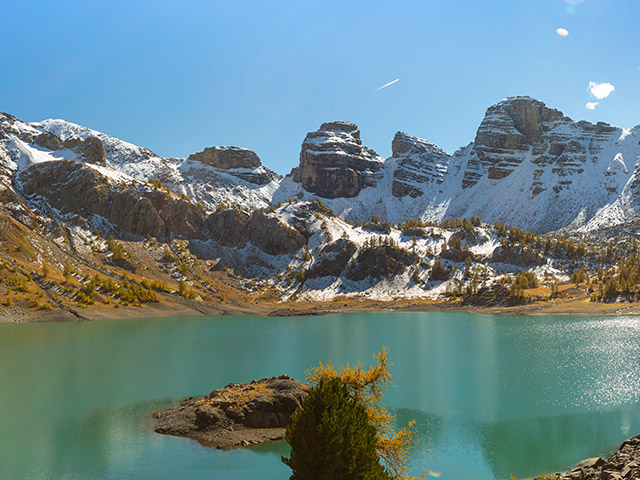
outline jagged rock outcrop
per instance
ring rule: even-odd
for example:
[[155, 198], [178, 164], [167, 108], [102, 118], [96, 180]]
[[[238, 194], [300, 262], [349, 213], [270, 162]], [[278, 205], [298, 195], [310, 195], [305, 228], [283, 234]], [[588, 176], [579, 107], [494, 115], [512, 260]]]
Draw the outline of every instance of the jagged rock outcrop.
[[[478, 129], [474, 141], [450, 155], [427, 141], [401, 132], [397, 133], [392, 143], [393, 156], [385, 161], [362, 144], [357, 126], [347, 122], [331, 122], [308, 134], [302, 144], [299, 166], [283, 179], [263, 166], [254, 151], [236, 147], [210, 147], [185, 159], [162, 158], [151, 151], [81, 126], [60, 120], [26, 123], [6, 114], [0, 115], [0, 141], [12, 160], [5, 162], [9, 180], [16, 170], [26, 170], [31, 164], [66, 158], [102, 166], [109, 179], [132, 185], [157, 179], [176, 193], [212, 212], [223, 204], [237, 205], [249, 211], [293, 199], [323, 198], [337, 215], [350, 221], [370, 219], [374, 214], [390, 224], [412, 219], [430, 221], [477, 216], [490, 223], [502, 222], [541, 234], [564, 228], [591, 231], [631, 221], [640, 215], [640, 171], [638, 166], [640, 127], [624, 129], [602, 123], [576, 122], [531, 97], [510, 97], [490, 107]], [[188, 235], [199, 221], [197, 214], [178, 230]], [[310, 233], [294, 225], [308, 239]]]
[[354, 197], [358, 195], [363, 188], [376, 185], [376, 181], [381, 177], [377, 174], [381, 169], [384, 161], [372, 150], [362, 145], [358, 128], [355, 124], [347, 122], [330, 122], [322, 125], [318, 131], [308, 133], [302, 145], [300, 156], [300, 164], [293, 172], [293, 180], [302, 184], [304, 189], [323, 198]]
[[235, 247], [244, 245], [247, 240], [247, 229], [249, 221], [249, 214], [243, 211], [232, 209], [227, 209], [214, 213], [208, 216], [203, 226], [203, 236], [207, 238], [211, 238], [221, 245], [228, 247]]
[[59, 160], [35, 164], [20, 173], [19, 180], [22, 191], [27, 196], [44, 198], [50, 206], [60, 211], [62, 215], [72, 213], [86, 215], [96, 214], [105, 218], [126, 232], [136, 235], [144, 235], [148, 234], [164, 239], [173, 235], [190, 238], [200, 229], [205, 219], [204, 213], [195, 205], [181, 198], [176, 198], [165, 192], [140, 190], [130, 186], [114, 186], [105, 175], [82, 163], [66, 160]]
[[468, 246], [480, 244], [489, 240], [489, 238], [484, 232], [477, 228], [469, 230], [464, 230], [464, 229], [457, 231], [451, 235], [451, 238], [460, 239], [462, 244]]
[[391, 227], [388, 223], [384, 222], [376, 222], [372, 221], [364, 224], [362, 228], [366, 230], [378, 232], [384, 234], [389, 234], [391, 231]]
[[228, 173], [247, 182], [259, 185], [265, 185], [278, 178], [277, 174], [263, 167], [257, 154], [251, 150], [245, 148], [230, 146], [216, 146], [206, 148], [201, 152], [189, 155], [188, 160], [196, 161], [222, 170], [228, 170]]
[[489, 263], [498, 263], [511, 265], [523, 268], [527, 268], [544, 265], [546, 261], [541, 255], [527, 247], [523, 247], [518, 245], [505, 246], [507, 247], [500, 246], [495, 249], [492, 254], [485, 259]]
[[448, 260], [457, 263], [465, 262], [467, 258], [473, 258], [473, 253], [466, 249], [454, 248], [450, 248], [445, 250], [440, 253], [440, 258]]
[[389, 278], [404, 273], [407, 267], [417, 261], [416, 255], [404, 249], [388, 245], [381, 245], [365, 248], [359, 252], [354, 265], [347, 270], [346, 277], [351, 280], [358, 281], [368, 277], [377, 278]]
[[526, 153], [530, 151], [534, 145], [538, 146], [541, 142], [543, 134], [550, 131], [556, 122], [565, 118], [560, 111], [548, 108], [543, 102], [527, 97], [517, 97], [506, 101], [500, 102], [488, 109], [478, 129], [474, 142], [474, 150], [481, 164], [491, 179], [498, 179], [506, 177], [524, 160]]
[[33, 138], [33, 143], [43, 148], [54, 151], [67, 148], [75, 152], [81, 160], [98, 165], [106, 165], [106, 150], [101, 140], [95, 136], [90, 136], [84, 139], [76, 138], [76, 137], [63, 140], [53, 133], [46, 131]]
[[287, 375], [258, 380], [243, 384], [230, 384], [223, 388], [215, 390], [203, 397], [192, 397], [182, 400], [179, 406], [166, 410], [156, 411], [153, 415], [157, 420], [155, 431], [159, 433], [192, 438], [207, 446], [222, 448], [231, 448], [262, 443], [283, 438], [292, 415], [307, 395], [308, 385], [296, 381]]
[[191, 154], [187, 160], [194, 160], [221, 169], [248, 168], [256, 168], [261, 166], [261, 162], [257, 154], [249, 149], [231, 146], [216, 146], [206, 148], [201, 152]]
[[34, 143], [39, 146], [51, 150], [58, 150], [64, 148], [64, 144], [60, 138], [54, 134], [50, 132], [44, 132], [33, 139]]
[[392, 143], [392, 158], [398, 163], [393, 175], [392, 194], [397, 197], [409, 196], [414, 198], [424, 194], [424, 189], [431, 184], [439, 185], [444, 181], [450, 157], [446, 152], [429, 142], [402, 132], [397, 132]]
[[78, 152], [79, 156], [87, 162], [98, 165], [106, 165], [106, 150], [101, 140], [95, 136], [91, 136], [81, 141], [75, 145], [69, 143], [71, 142], [65, 142], [65, 145], [75, 147], [76, 152]]
[[28, 196], [39, 195], [47, 199], [50, 205], [59, 210], [62, 214], [86, 212], [91, 213], [95, 212], [98, 206], [107, 200], [111, 189], [107, 178], [95, 170], [81, 163], [69, 160], [60, 160], [35, 164], [18, 174], [22, 192]]
[[337, 277], [341, 275], [357, 249], [356, 245], [348, 239], [341, 238], [323, 247], [319, 254], [319, 261], [310, 268], [306, 276], [308, 278], [313, 278], [331, 276]]
[[276, 216], [257, 210], [251, 216], [248, 223], [248, 236], [251, 243], [266, 253], [273, 255], [277, 255], [296, 252], [299, 249], [306, 243], [304, 236], [294, 229], [285, 224]]
[[107, 198], [94, 207], [92, 212], [101, 215], [125, 231], [137, 235], [144, 235], [149, 234], [158, 237], [164, 234], [164, 223], [157, 210], [150, 199], [141, 195], [138, 191], [132, 188], [127, 188], [123, 190], [112, 190]]

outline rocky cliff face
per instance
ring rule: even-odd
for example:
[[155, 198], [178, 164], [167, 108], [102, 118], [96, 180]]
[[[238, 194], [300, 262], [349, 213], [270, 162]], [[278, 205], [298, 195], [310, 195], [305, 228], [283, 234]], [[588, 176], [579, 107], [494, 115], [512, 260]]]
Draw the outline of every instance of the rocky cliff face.
[[[118, 205], [138, 213], [131, 218], [154, 214], [140, 200], [134, 210], [130, 194], [151, 179], [162, 182], [172, 194], [196, 205], [207, 214], [216, 211], [222, 203], [250, 211], [295, 198], [310, 200], [321, 199], [343, 219], [368, 221], [373, 214], [391, 223], [411, 219], [434, 220], [478, 216], [489, 222], [500, 221], [540, 233], [562, 228], [594, 230], [634, 220], [640, 211], [640, 127], [625, 130], [602, 123], [577, 122], [531, 97], [511, 97], [489, 107], [472, 143], [451, 155], [424, 139], [398, 131], [392, 142], [392, 156], [385, 160], [362, 144], [358, 127], [351, 123], [339, 121], [322, 124], [319, 130], [310, 132], [303, 141], [298, 166], [285, 179], [264, 167], [256, 153], [241, 147], [209, 147], [184, 159], [164, 158], [147, 149], [59, 119], [27, 124], [8, 114], [0, 114], [0, 185], [5, 184], [5, 205], [26, 220], [29, 209], [14, 189], [24, 177], [29, 195], [40, 194], [55, 203], [55, 196], [60, 196], [65, 209], [74, 201], [63, 197], [79, 190], [82, 203], [118, 184]], [[209, 235], [200, 216], [190, 210], [185, 222], [179, 220], [181, 202], [170, 202], [173, 208], [143, 193], [163, 221], [117, 221], [118, 226], [132, 232], [164, 231], [180, 235]], [[75, 162], [94, 170], [73, 166], [39, 167], [48, 162]], [[224, 244], [247, 241], [233, 234], [228, 239], [215, 232]], [[64, 171], [70, 175], [64, 188], [56, 180]], [[49, 183], [43, 172], [52, 173], [51, 183], [59, 186], [45, 193]], [[105, 178], [94, 185], [96, 174]], [[83, 173], [77, 178], [68, 169]], [[173, 212], [165, 216], [161, 210]]]
[[190, 155], [187, 160], [196, 161], [222, 170], [226, 170], [230, 174], [245, 181], [259, 185], [265, 185], [278, 178], [277, 174], [263, 167], [257, 154], [249, 149], [237, 147], [209, 147], [200, 152]]
[[[285, 179], [273, 199], [322, 197], [337, 214], [350, 220], [365, 220], [375, 215], [390, 222], [399, 222], [411, 218], [439, 221], [444, 219], [477, 216], [488, 222], [503, 222], [540, 233], [565, 228], [590, 230], [631, 220], [640, 213], [639, 186], [640, 171], [634, 174], [640, 153], [640, 128], [622, 129], [603, 123], [576, 122], [540, 101], [529, 97], [510, 97], [499, 102], [488, 109], [472, 143], [450, 155], [426, 140], [399, 132], [392, 142], [393, 155], [376, 169], [368, 166], [365, 172], [349, 165], [351, 158], [360, 159], [359, 133], [354, 125], [339, 122], [324, 125], [319, 131], [309, 134], [303, 145], [300, 164], [293, 176]], [[363, 179], [370, 178], [366, 197], [359, 196]]]
[[356, 125], [348, 122], [333, 122], [323, 124], [318, 131], [310, 132], [306, 137], [302, 145], [299, 167], [294, 171], [293, 179], [301, 184], [304, 189], [324, 198], [349, 197], [356, 197], [364, 187], [375, 186], [377, 180], [381, 176], [376, 174], [382, 169], [383, 160], [374, 151], [362, 145], [360, 138], [360, 133]]
[[440, 185], [444, 180], [446, 174], [450, 156], [441, 149], [427, 141], [398, 131], [395, 136], [392, 145], [392, 159], [396, 160], [397, 166], [393, 174], [392, 194], [397, 197], [410, 196], [414, 198], [423, 195], [425, 188], [430, 185]]
[[204, 223], [205, 215], [197, 206], [185, 200], [151, 188], [112, 184], [107, 177], [96, 170], [80, 162], [65, 160], [36, 163], [20, 173], [17, 179], [21, 192], [32, 201], [33, 205], [41, 208], [50, 215], [56, 216], [56, 212], [48, 208], [52, 207], [58, 211], [61, 219], [70, 214], [85, 216], [98, 215], [106, 219], [123, 232], [135, 235], [150, 235], [164, 239], [173, 236], [188, 238], [194, 236]]
[[[548, 108], [542, 102], [526, 97], [517, 97], [508, 101], [501, 102], [488, 109], [482, 122], [478, 129], [474, 142], [474, 149], [480, 163], [490, 179], [498, 179], [507, 177], [525, 158], [535, 145], [541, 154], [543, 140], [542, 136], [553, 128], [555, 122], [564, 120], [563, 114], [556, 110]], [[466, 187], [474, 184], [472, 179], [467, 176]]]

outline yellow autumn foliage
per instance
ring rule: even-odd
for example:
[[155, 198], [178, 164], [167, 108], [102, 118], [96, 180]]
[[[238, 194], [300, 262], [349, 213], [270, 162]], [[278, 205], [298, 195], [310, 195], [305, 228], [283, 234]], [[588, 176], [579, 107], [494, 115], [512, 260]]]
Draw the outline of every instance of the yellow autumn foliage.
[[317, 384], [322, 380], [327, 381], [338, 376], [346, 384], [354, 398], [366, 408], [370, 423], [377, 429], [377, 453], [391, 479], [398, 480], [419, 480], [425, 478], [426, 472], [419, 476], [409, 475], [406, 463], [408, 459], [409, 451], [418, 440], [415, 425], [415, 420], [410, 421], [407, 426], [396, 431], [394, 427], [396, 417], [390, 413], [380, 404], [387, 387], [392, 384], [389, 369], [394, 364], [388, 361], [388, 349], [383, 347], [381, 351], [372, 355], [376, 363], [365, 370], [360, 360], [355, 366], [345, 365], [336, 370], [331, 362], [324, 364], [320, 362], [318, 366], [307, 371], [306, 376], [308, 381], [313, 384]]

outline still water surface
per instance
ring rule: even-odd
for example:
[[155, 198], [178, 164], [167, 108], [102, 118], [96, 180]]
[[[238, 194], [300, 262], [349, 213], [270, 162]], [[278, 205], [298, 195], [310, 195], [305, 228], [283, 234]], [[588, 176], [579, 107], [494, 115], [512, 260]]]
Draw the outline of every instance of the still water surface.
[[390, 348], [394, 386], [386, 394], [385, 403], [403, 423], [416, 418], [421, 438], [409, 461], [414, 467], [442, 472], [441, 479], [504, 479], [512, 473], [521, 478], [569, 468], [579, 460], [611, 451], [624, 439], [640, 432], [640, 317], [517, 317], [440, 313], [369, 313], [296, 318], [262, 318], [249, 316], [172, 318], [81, 323], [0, 325], [0, 479], [288, 479], [290, 472], [279, 460], [288, 451], [285, 443], [226, 452], [205, 448], [190, 440], [154, 434], [150, 413], [185, 396], [204, 394], [219, 386], [287, 373], [301, 380], [307, 368], [330, 359], [337, 364], [368, 359], [384, 345]]

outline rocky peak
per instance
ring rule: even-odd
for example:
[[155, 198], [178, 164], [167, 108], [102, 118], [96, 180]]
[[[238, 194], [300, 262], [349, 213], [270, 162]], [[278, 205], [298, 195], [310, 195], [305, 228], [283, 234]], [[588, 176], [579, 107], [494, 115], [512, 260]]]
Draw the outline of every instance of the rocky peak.
[[322, 124], [319, 131], [327, 131], [342, 132], [346, 133], [350, 135], [356, 139], [359, 144], [360, 142], [360, 132], [356, 124], [350, 122], [342, 121], [337, 121], [333, 122], [327, 122]]
[[541, 101], [529, 97], [524, 96], [508, 98], [489, 108], [485, 117], [485, 121], [491, 123], [490, 116], [503, 110], [510, 117], [516, 130], [523, 135], [527, 144], [532, 145], [540, 140], [542, 133], [549, 131], [552, 127], [553, 122], [559, 121], [564, 119], [569, 120], [563, 113], [558, 110], [549, 108]]
[[392, 158], [396, 159], [397, 166], [394, 172], [394, 180], [392, 186], [392, 194], [397, 197], [410, 196], [414, 198], [423, 195], [425, 186], [442, 183], [446, 175], [449, 156], [446, 152], [429, 142], [402, 132], [397, 132], [392, 143]]
[[194, 160], [220, 169], [249, 168], [256, 168], [262, 165], [260, 160], [257, 154], [251, 150], [244, 148], [232, 146], [215, 146], [206, 148], [201, 152], [191, 154], [187, 160]]
[[542, 135], [553, 128], [554, 123], [566, 119], [560, 111], [548, 108], [543, 102], [529, 97], [511, 97], [489, 107], [477, 131], [474, 143], [474, 149], [480, 163], [490, 178], [498, 179], [508, 176], [516, 166], [520, 164], [531, 147], [540, 142]]
[[383, 159], [378, 156], [375, 151], [362, 145], [358, 127], [353, 123], [341, 121], [323, 123], [319, 130], [308, 133], [302, 145], [299, 168], [294, 169], [293, 176], [294, 181], [301, 183], [304, 189], [325, 198], [348, 197], [356, 197], [364, 187], [375, 185], [380, 175], [375, 173], [381, 170]]
[[190, 155], [187, 160], [195, 161], [223, 170], [228, 170], [230, 174], [245, 181], [258, 185], [264, 185], [278, 178], [276, 173], [263, 167], [257, 154], [251, 150], [245, 148], [232, 146], [216, 146], [206, 148], [201, 152]]

